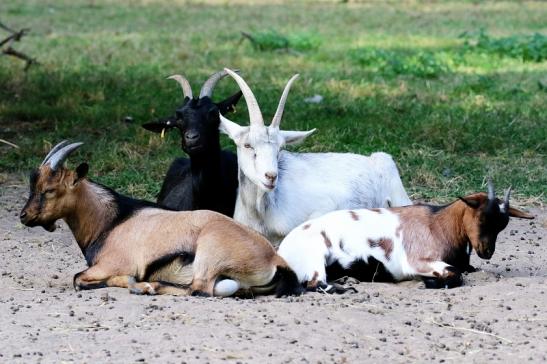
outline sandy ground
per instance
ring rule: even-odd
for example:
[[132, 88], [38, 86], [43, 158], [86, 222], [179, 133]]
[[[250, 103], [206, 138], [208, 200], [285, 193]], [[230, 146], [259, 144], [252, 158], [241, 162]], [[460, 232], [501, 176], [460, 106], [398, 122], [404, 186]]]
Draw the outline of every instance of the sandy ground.
[[135, 296], [123, 289], [114, 288], [75, 292], [72, 287], [72, 276], [85, 268], [84, 260], [66, 225], [51, 234], [40, 228], [29, 229], [20, 224], [18, 214], [27, 196], [27, 188], [22, 181], [10, 178], [0, 183], [0, 362], [162, 362], [169, 363], [192, 362], [261, 362], [265, 363], [350, 362], [489, 362], [547, 362], [547, 211], [537, 208], [529, 209], [537, 216], [533, 221], [513, 219], [499, 238], [497, 250], [492, 260], [484, 262], [474, 255], [471, 263], [481, 270], [465, 276], [465, 287], [448, 290], [424, 290], [422, 282], [406, 282], [398, 284], [362, 283], [355, 285], [359, 293], [332, 296], [312, 293], [296, 298], [263, 297], [253, 300], [159, 296]]

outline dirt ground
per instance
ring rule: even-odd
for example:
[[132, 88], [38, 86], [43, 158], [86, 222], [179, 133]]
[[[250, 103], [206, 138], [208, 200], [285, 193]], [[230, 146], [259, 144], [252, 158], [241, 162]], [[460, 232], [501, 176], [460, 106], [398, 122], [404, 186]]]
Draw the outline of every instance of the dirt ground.
[[499, 237], [496, 252], [490, 261], [482, 261], [474, 254], [472, 262], [480, 271], [466, 275], [464, 287], [448, 290], [424, 290], [422, 282], [406, 282], [398, 284], [357, 283], [358, 294], [330, 295], [312, 293], [296, 298], [261, 297], [253, 300], [157, 296], [136, 296], [123, 289], [114, 288], [75, 292], [72, 287], [72, 275], [86, 268], [84, 259], [66, 225], [51, 234], [40, 228], [31, 229], [21, 225], [17, 216], [28, 194], [25, 182], [9, 177], [0, 182], [0, 362], [125, 362], [242, 362], [286, 363], [329, 362], [478, 362], [495, 361], [512, 363], [547, 361], [547, 211], [536, 207], [528, 210], [537, 215], [533, 221], [514, 219]]

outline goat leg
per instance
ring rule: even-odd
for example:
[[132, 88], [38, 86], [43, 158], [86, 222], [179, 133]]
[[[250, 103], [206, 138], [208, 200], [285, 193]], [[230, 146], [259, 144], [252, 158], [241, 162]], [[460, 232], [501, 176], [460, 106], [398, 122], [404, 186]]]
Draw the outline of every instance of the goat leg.
[[73, 283], [74, 288], [76, 291], [110, 287], [117, 287], [128, 288], [133, 277], [126, 275], [117, 276], [108, 274], [98, 266], [93, 266], [86, 270], [79, 273], [74, 276]]

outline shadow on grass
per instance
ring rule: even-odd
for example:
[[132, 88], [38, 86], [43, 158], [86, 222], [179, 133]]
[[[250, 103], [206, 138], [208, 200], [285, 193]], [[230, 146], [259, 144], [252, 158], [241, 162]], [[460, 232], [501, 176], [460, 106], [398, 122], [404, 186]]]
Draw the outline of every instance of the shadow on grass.
[[[346, 151], [366, 154], [379, 150], [392, 153], [400, 165], [404, 179], [416, 197], [435, 198], [478, 190], [487, 172], [503, 185], [511, 183], [527, 196], [541, 196], [547, 181], [545, 157], [546, 149], [545, 105], [544, 94], [533, 81], [543, 76], [542, 71], [510, 72], [495, 72], [483, 74], [449, 71], [427, 80], [405, 75], [395, 75], [355, 66], [344, 72], [325, 73], [324, 69], [336, 59], [343, 59], [343, 54], [334, 54], [314, 64], [313, 56], [307, 62], [304, 78], [314, 82], [301, 82], [292, 89], [283, 124], [283, 128], [306, 129], [317, 127], [318, 131], [299, 151]], [[82, 140], [87, 143], [80, 153], [92, 164], [92, 175], [98, 176], [99, 180], [129, 193], [150, 198], [159, 190], [161, 179], [171, 159], [181, 154], [177, 135], [171, 135], [164, 141], [140, 128], [140, 124], [171, 113], [181, 101], [181, 93], [177, 86], [160, 75], [156, 66], [132, 66], [121, 68], [89, 65], [80, 71], [50, 71], [46, 68], [31, 70], [26, 78], [15, 77], [7, 70], [0, 70], [0, 83], [4, 85], [0, 92], [0, 137], [19, 145], [21, 149], [0, 145], [0, 169], [9, 171], [28, 170], [37, 165], [50, 146], [62, 139]], [[268, 61], [263, 53], [254, 65], [244, 72], [256, 94], [265, 115], [273, 115], [281, 90], [271, 84], [271, 79], [256, 79], [253, 74]], [[219, 83], [215, 96], [221, 98], [237, 88], [230, 79]], [[304, 103], [303, 99], [314, 92], [325, 96], [325, 102], [316, 105]], [[245, 124], [248, 118], [242, 102], [234, 119]], [[415, 48], [389, 50], [402, 55], [422, 50]], [[240, 57], [249, 57], [249, 50], [242, 49]], [[132, 116], [132, 124], [121, 121], [127, 116]], [[231, 142], [223, 138], [224, 145], [232, 149]], [[201, 84], [193, 82], [195, 93]], [[457, 52], [446, 47], [442, 52]]]

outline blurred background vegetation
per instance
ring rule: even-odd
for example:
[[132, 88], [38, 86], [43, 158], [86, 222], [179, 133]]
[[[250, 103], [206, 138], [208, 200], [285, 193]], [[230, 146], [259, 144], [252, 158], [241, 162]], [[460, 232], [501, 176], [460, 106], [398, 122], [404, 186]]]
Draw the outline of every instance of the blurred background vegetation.
[[[252, 1], [56, 0], [8, 0], [0, 3], [0, 21], [14, 28], [31, 28], [31, 33], [13, 46], [41, 62], [24, 71], [25, 63], [12, 57], [0, 56], [0, 138], [18, 145], [19, 149], [0, 143], [0, 171], [22, 175], [38, 164], [51, 146], [62, 139], [83, 140], [86, 144], [72, 159], [72, 165], [86, 159], [90, 164], [92, 178], [137, 197], [154, 199], [171, 159], [182, 154], [178, 133], [172, 133], [163, 140], [141, 128], [140, 124], [172, 113], [182, 100], [180, 87], [164, 77], [181, 72], [191, 81], [195, 94], [208, 75], [225, 67], [238, 68], [255, 92], [266, 119], [272, 117], [285, 82], [295, 73], [302, 74], [291, 90], [282, 125], [283, 129], [319, 129], [298, 151], [334, 151], [367, 154], [380, 150], [393, 154], [412, 198], [445, 201], [462, 194], [485, 188], [485, 175], [491, 175], [499, 188], [512, 185], [520, 201], [541, 202], [547, 201], [546, 127], [547, 123], [547, 3], [518, 1]], [[218, 100], [238, 90], [234, 81], [228, 78], [218, 84], [214, 97]], [[246, 125], [248, 119], [245, 104], [241, 102], [232, 119]], [[304, 100], [316, 94], [324, 97], [320, 103], [309, 103]], [[232, 143], [223, 136], [223, 145], [233, 150]]]

